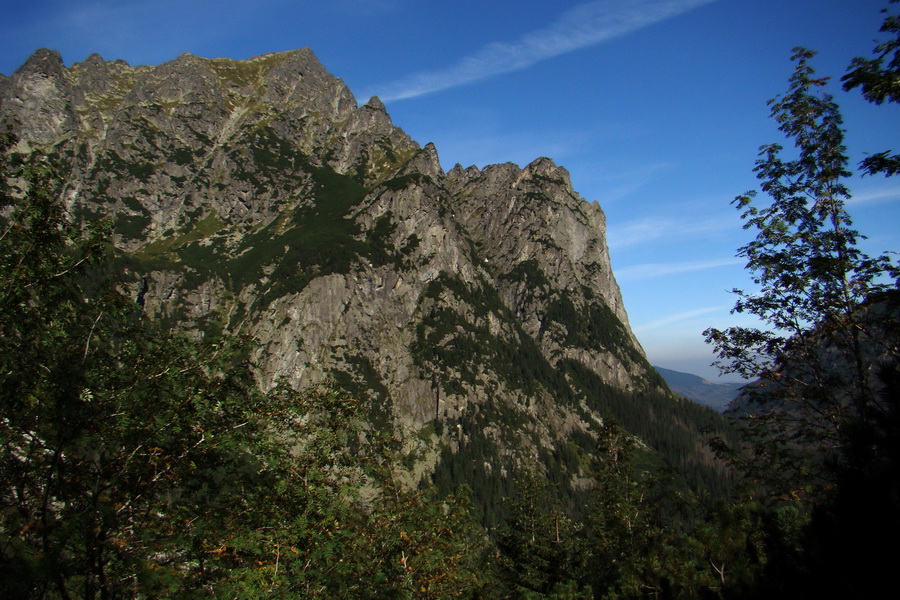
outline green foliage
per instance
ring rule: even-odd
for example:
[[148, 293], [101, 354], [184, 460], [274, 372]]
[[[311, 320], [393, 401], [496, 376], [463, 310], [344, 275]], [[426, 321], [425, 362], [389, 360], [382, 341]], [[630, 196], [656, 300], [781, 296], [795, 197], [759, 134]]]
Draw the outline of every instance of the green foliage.
[[[860, 251], [845, 205], [850, 196], [844, 182], [848, 172], [839, 109], [831, 96], [821, 91], [827, 80], [814, 78], [809, 61], [815, 53], [797, 48], [793, 57], [797, 64], [787, 94], [771, 101], [772, 115], [782, 132], [795, 143], [795, 158], [783, 159], [783, 148], [775, 143], [763, 148], [755, 170], [771, 203], [759, 207], [753, 191], [735, 200], [749, 229], [757, 230], [756, 239], [740, 249], [758, 292], [739, 291], [735, 311], [758, 316], [765, 328], [708, 329], [705, 336], [715, 345], [723, 369], [759, 380], [747, 389], [743, 449], [718, 448], [750, 479], [752, 493], [762, 493], [766, 503], [736, 503], [720, 511], [710, 525], [715, 529], [705, 547], [720, 558], [709, 558], [722, 577], [721, 588], [738, 597], [812, 598], [828, 596], [869, 597], [893, 585], [887, 564], [898, 560], [891, 544], [900, 532], [900, 515], [895, 496], [900, 455], [891, 440], [898, 432], [897, 341], [900, 337], [899, 270], [887, 254], [872, 258]], [[849, 88], [861, 84], [868, 99], [880, 103], [888, 92], [879, 86], [897, 75], [887, 72], [878, 73], [881, 58], [871, 64], [857, 58], [855, 71], [844, 79]], [[878, 47], [883, 59], [898, 47], [891, 43]], [[896, 18], [888, 18], [885, 31], [896, 31]], [[725, 581], [726, 564], [731, 564], [732, 581]]]
[[402, 270], [405, 266], [404, 260], [415, 248], [419, 242], [418, 238], [413, 234], [402, 248], [396, 251], [393, 245], [392, 238], [397, 228], [391, 211], [387, 211], [376, 220], [373, 227], [366, 232], [364, 255], [374, 266], [391, 265], [398, 271]]
[[[486, 317], [492, 312], [503, 316], [507, 310], [487, 283], [476, 291], [457, 278], [442, 275], [429, 284], [421, 300], [423, 318], [413, 350], [418, 365], [441, 379], [445, 391], [466, 394], [466, 384], [478, 385], [481, 368], [527, 399], [550, 393], [557, 403], [580, 410], [583, 402], [593, 411], [619, 422], [643, 439], [652, 450], [641, 453], [652, 462], [668, 464], [685, 474], [690, 488], [703, 495], [719, 497], [728, 492], [728, 478], [711, 453], [700, 445], [707, 429], [726, 438], [726, 422], [719, 414], [654, 389], [659, 381], [649, 381], [646, 389], [625, 392], [609, 384], [575, 360], [561, 360], [551, 366], [528, 335], [517, 329], [502, 337], [489, 329]], [[465, 437], [454, 451], [444, 449], [434, 475], [434, 483], [443, 494], [464, 482], [470, 485], [484, 525], [492, 529], [509, 514], [503, 499], [511, 483], [501, 473], [515, 467], [511, 458], [496, 456], [497, 440], [483, 435], [486, 429], [525, 432], [533, 426], [526, 410], [493, 403], [486, 403], [442, 425], [445, 429], [464, 431]], [[596, 444], [589, 436], [575, 437], [568, 443], [556, 441], [557, 450], [540, 456], [549, 481], [557, 482], [559, 495], [568, 514], [577, 514], [580, 497], [571, 487], [571, 481], [584, 476], [584, 468]], [[525, 441], [511, 438], [506, 442], [514, 447]], [[485, 464], [496, 465], [492, 470], [483, 469]], [[504, 321], [515, 322], [509, 315]]]
[[[38, 162], [21, 168], [27, 188], [23, 197], [3, 199], [13, 207], [0, 242], [0, 330], [0, 392], [4, 409], [2, 432], [4, 451], [0, 469], [0, 503], [3, 579], [17, 572], [19, 597], [92, 597], [139, 592], [182, 583], [199, 575], [187, 565], [182, 549], [200, 511], [233, 502], [243, 480], [258, 470], [244, 446], [267, 438], [261, 396], [251, 392], [252, 377], [240, 365], [241, 346], [235, 342], [201, 347], [158, 331], [138, 318], [134, 305], [106, 285], [87, 294], [88, 269], [105, 256], [105, 230], [83, 233], [69, 223], [56, 197], [54, 180]], [[233, 465], [234, 475], [223, 479], [222, 465]]]
[[310, 198], [299, 198], [276, 219], [267, 225], [243, 237], [235, 248], [226, 247], [224, 238], [212, 237], [226, 226], [213, 211], [198, 223], [189, 224], [180, 234], [163, 238], [144, 247], [135, 257], [147, 265], [180, 262], [199, 274], [214, 274], [235, 293], [260, 280], [260, 266], [275, 266], [269, 277], [272, 283], [257, 301], [264, 306], [273, 299], [303, 289], [314, 277], [335, 273], [347, 273], [358, 258], [371, 254], [384, 257], [389, 253], [383, 246], [384, 231], [376, 230], [373, 244], [357, 239], [360, 232], [348, 213], [366, 194], [365, 189], [353, 180], [337, 173], [328, 167], [314, 167], [305, 156], [267, 128], [255, 133], [251, 143], [254, 171], [239, 173], [239, 177], [262, 185], [259, 173], [268, 173], [276, 179], [279, 173], [299, 171], [310, 173]]
[[[528, 428], [531, 423], [528, 417], [516, 411], [491, 403], [465, 411], [455, 419], [440, 418], [436, 421], [445, 429], [459, 436], [459, 442], [456, 448], [444, 446], [432, 477], [432, 483], [440, 497], [452, 495], [461, 485], [470, 488], [475, 511], [479, 522], [490, 530], [496, 528], [509, 514], [508, 500], [512, 486], [511, 480], [503, 474], [512, 471], [516, 462], [513, 456], [500, 454], [500, 442], [513, 443], [517, 441], [509, 434]], [[491, 426], [500, 433], [488, 433]]]
[[[443, 273], [427, 285], [419, 306], [428, 307], [417, 329], [417, 337], [412, 348], [414, 358], [420, 367], [441, 372], [444, 384], [453, 392], [464, 393], [463, 383], [473, 384], [477, 379], [480, 369], [485, 368], [497, 374], [508, 387], [533, 395], [554, 378], [559, 378], [535, 345], [534, 341], [517, 327], [507, 335], [492, 333], [489, 324], [489, 314], [500, 315], [505, 322], [516, 323], [492, 286], [484, 280], [477, 289], [472, 289], [459, 278]], [[462, 305], [459, 310], [447, 306], [441, 299], [443, 295], [451, 296]], [[469, 309], [474, 313], [470, 317], [464, 313]]]
[[599, 414], [604, 415], [645, 442], [656, 454], [655, 461], [660, 461], [674, 468], [683, 475], [688, 486], [695, 492], [706, 498], [720, 498], [728, 494], [730, 487], [730, 476], [710, 453], [704, 453], [698, 445], [711, 434], [734, 442], [735, 433], [722, 416], [710, 409], [688, 401], [675, 399], [670, 395], [651, 388], [626, 392], [606, 383], [593, 372], [574, 360], [560, 360], [558, 365], [578, 395], [585, 398], [588, 406]]
[[[725, 568], [719, 560], [725, 553], [717, 546], [721, 529], [709, 528], [716, 515], [701, 521], [693, 497], [681, 491], [664, 472], [648, 470], [637, 464], [637, 441], [614, 424], [599, 429], [599, 437], [591, 447], [589, 475], [594, 485], [578, 499], [583, 509], [576, 517], [560, 501], [561, 496], [539, 468], [517, 471], [508, 494], [508, 514], [496, 533], [497, 547], [501, 554], [500, 582], [494, 596], [506, 598], [684, 598], [721, 597], [724, 588], [715, 567]], [[741, 522], [740, 537], [756, 531]], [[751, 575], [757, 575], [762, 570], [754, 563]], [[744, 560], [743, 548], [737, 548], [735, 554]], [[727, 562], [729, 585], [733, 563]]]
[[798, 156], [792, 160], [782, 159], [782, 146], [774, 144], [763, 147], [755, 171], [772, 203], [758, 207], [754, 191], [735, 199], [748, 228], [757, 230], [757, 238], [739, 250], [759, 291], [734, 290], [739, 297], [734, 312], [754, 314], [768, 327], [705, 331], [708, 341], [716, 346], [721, 368], [763, 382], [751, 389], [753, 399], [771, 408], [753, 426], [761, 430], [757, 454], [766, 460], [764, 474], [779, 474], [792, 489], [820, 487], [822, 448], [840, 449], [842, 432], [849, 420], [883, 410], [874, 392], [873, 368], [881, 359], [885, 329], [893, 310], [877, 301], [896, 285], [888, 279], [900, 275], [886, 254], [872, 259], [861, 251], [844, 204], [850, 195], [843, 181], [848, 175], [840, 113], [830, 94], [818, 93], [826, 80], [815, 79], [808, 62], [815, 53], [798, 48], [793, 57], [797, 64], [786, 96], [772, 100], [772, 117], [795, 144]]
[[[843, 89], [848, 91], [858, 87], [866, 100], [879, 105], [886, 101], [891, 102], [900, 102], [900, 16], [888, 14], [879, 31], [891, 35], [892, 39], [879, 43], [874, 49], [875, 58], [856, 57], [851, 63], [847, 73], [842, 79], [844, 83]], [[869, 156], [860, 163], [861, 169], [868, 174], [883, 173], [886, 177], [900, 173], [900, 155], [894, 154], [889, 150]], [[889, 0], [893, 5], [898, 0]]]
[[600, 588], [617, 588], [630, 591], [629, 597], [639, 593], [640, 584], [648, 584], [646, 561], [653, 561], [655, 529], [657, 525], [652, 522], [653, 508], [649, 506], [649, 492], [646, 475], [633, 468], [632, 459], [635, 442], [616, 427], [606, 427], [602, 432], [602, 439], [598, 449], [595, 475], [598, 483], [594, 491], [589, 520], [594, 537], [592, 541], [592, 578]]
[[607, 305], [601, 301], [589, 303], [580, 309], [576, 308], [569, 297], [561, 295], [552, 300], [547, 308], [543, 327], [546, 327], [546, 323], [552, 321], [562, 324], [566, 329], [565, 345], [590, 349], [602, 348], [619, 356], [623, 359], [642, 364], [647, 361], [636, 349], [624, 326]]
[[182, 146], [177, 148], [170, 154], [169, 159], [174, 163], [180, 165], [190, 165], [195, 159], [194, 153], [189, 148]]
[[149, 163], [136, 160], [127, 160], [122, 158], [115, 150], [109, 149], [106, 152], [97, 163], [95, 169], [98, 172], [115, 173], [126, 173], [130, 176], [140, 181], [146, 182], [155, 171], [155, 166]]
[[300, 184], [284, 174], [306, 174], [305, 190], [269, 224], [241, 237], [234, 247], [226, 246], [225, 239], [211, 237], [225, 226], [213, 213], [181, 234], [159, 240], [141, 249], [137, 258], [152, 263], [164, 259], [175, 260], [202, 274], [214, 274], [235, 293], [260, 280], [260, 266], [270, 266], [274, 269], [268, 276], [271, 283], [256, 301], [261, 306], [290, 293], [299, 292], [314, 278], [334, 273], [349, 273], [359, 261], [366, 260], [375, 266], [389, 264], [402, 269], [404, 258], [418, 246], [418, 238], [411, 236], [402, 248], [393, 248], [392, 237], [396, 228], [390, 212], [381, 216], [365, 235], [351, 215], [368, 190], [352, 178], [338, 173], [328, 166], [318, 166], [265, 125], [248, 134], [250, 150], [248, 157], [234, 152], [233, 159], [243, 166], [236, 176], [257, 186]]
[[[286, 425], [284, 433], [294, 440], [292, 456], [275, 479], [262, 482], [268, 490], [241, 514], [221, 515], [229, 520], [231, 537], [215, 550], [227, 560], [216, 590], [222, 596], [244, 598], [273, 597], [370, 598], [432, 598], [469, 597], [484, 585], [485, 541], [471, 517], [466, 499], [458, 497], [437, 502], [425, 492], [408, 491], [393, 483], [396, 462], [392, 442], [373, 433], [365, 446], [352, 443], [361, 433], [357, 404], [334, 392], [306, 396], [311, 402], [297, 406], [303, 420]], [[363, 503], [360, 499], [361, 490], [374, 487], [375, 497]]]
[[590, 554], [583, 543], [585, 525], [570, 519], [559, 502], [559, 498], [534, 471], [523, 471], [514, 478], [510, 514], [498, 538], [498, 547], [504, 555], [503, 567], [511, 588], [508, 595], [523, 596], [536, 593], [549, 598], [563, 586], [581, 588], [576, 582], [585, 580], [585, 561]]
[[390, 394], [370, 360], [366, 357], [349, 353], [342, 358], [347, 364], [347, 370], [334, 370], [331, 374], [338, 388], [366, 403], [365, 412], [371, 425], [378, 431], [391, 431], [393, 418], [390, 403]]
[[549, 281], [543, 271], [540, 267], [537, 260], [533, 259], [528, 259], [517, 263], [513, 270], [500, 276], [500, 280], [509, 280], [526, 284], [528, 289], [532, 291], [549, 286]]
[[[106, 262], [105, 229], [82, 233], [66, 219], [50, 171], [38, 159], [13, 166], [25, 185], [24, 195], [2, 188], [2, 207], [9, 207], [0, 240], [0, 395], [4, 413], [0, 425], [0, 584], [9, 598], [183, 597], [386, 597], [441, 598], [470, 596], [483, 586], [484, 541], [463, 499], [433, 503], [427, 494], [407, 492], [392, 484], [395, 460], [388, 444], [373, 434], [365, 445], [356, 401], [328, 390], [299, 395], [283, 386], [262, 395], [245, 360], [247, 347], [243, 340], [221, 339], [200, 344], [157, 328], [100, 273]], [[365, 505], [361, 498], [363, 488], [376, 493]]]
[[390, 179], [382, 183], [381, 187], [394, 192], [403, 190], [415, 184], [420, 186], [426, 184], [433, 184], [432, 179], [427, 175], [417, 172], [413, 172]]
[[127, 239], [141, 239], [147, 226], [151, 223], [151, 217], [147, 214], [142, 212], [141, 214], [133, 215], [118, 215], [115, 221], [115, 232], [119, 235]]

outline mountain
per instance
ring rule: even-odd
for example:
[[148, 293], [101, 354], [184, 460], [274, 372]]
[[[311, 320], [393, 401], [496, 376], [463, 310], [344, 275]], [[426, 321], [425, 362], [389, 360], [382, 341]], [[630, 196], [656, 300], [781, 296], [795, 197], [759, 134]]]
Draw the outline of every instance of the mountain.
[[413, 478], [426, 476], [447, 486], [477, 481], [483, 507], [498, 501], [503, 479], [523, 464], [556, 474], [570, 491], [579, 487], [579, 468], [593, 452], [599, 427], [616, 420], [638, 439], [647, 452], [689, 470], [714, 470], [694, 407], [672, 394], [648, 362], [632, 331], [609, 260], [604, 212], [574, 191], [567, 170], [542, 157], [522, 168], [511, 163], [443, 171], [434, 145], [421, 146], [393, 124], [378, 97], [360, 106], [344, 83], [327, 72], [308, 48], [237, 61], [184, 55], [160, 66], [135, 66], [94, 56], [67, 68], [56, 51], [40, 50], [11, 76], [0, 81], [0, 124], [18, 137], [17, 153], [44, 153], [61, 176], [60, 193], [74, 220], [113, 219], [117, 270], [147, 314], [197, 337], [224, 334], [251, 336], [259, 385], [266, 389], [283, 380], [298, 389], [331, 381], [366, 402], [371, 427], [392, 431], [404, 442]]
[[745, 384], [739, 383], [719, 383], [711, 382], [695, 375], [654, 366], [655, 370], [661, 375], [673, 392], [683, 397], [721, 412], [725, 410], [729, 404], [739, 396], [740, 390]]

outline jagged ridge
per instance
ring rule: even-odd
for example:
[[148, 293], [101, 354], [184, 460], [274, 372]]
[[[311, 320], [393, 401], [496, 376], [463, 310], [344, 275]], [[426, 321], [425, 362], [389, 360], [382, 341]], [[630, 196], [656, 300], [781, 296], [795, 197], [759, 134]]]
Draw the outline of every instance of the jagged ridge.
[[[565, 169], [542, 157], [523, 168], [510, 164], [442, 170], [434, 145], [419, 146], [391, 121], [377, 97], [359, 107], [344, 83], [327, 73], [308, 48], [240, 61], [183, 56], [157, 67], [136, 67], [94, 56], [67, 69], [56, 52], [41, 50], [0, 86], [0, 120], [19, 135], [21, 152], [36, 148], [48, 153], [66, 175], [62, 193], [77, 219], [115, 216], [115, 243], [147, 311], [201, 336], [222, 331], [248, 333], [261, 343], [256, 359], [261, 386], [270, 386], [283, 377], [299, 388], [332, 378], [369, 401], [374, 426], [394, 428], [420, 456], [414, 473], [445, 470], [464, 457], [469, 467], [503, 475], [509, 465], [527, 462], [569, 470], [568, 486], [578, 481], [578, 461], [561, 467], [558, 448], [574, 444], [576, 454], [589, 455], [597, 426], [612, 415], [644, 439], [679, 406], [649, 364], [631, 330], [609, 260], [602, 209], [579, 198]], [[691, 423], [668, 424], [683, 433], [684, 454], [703, 462], [701, 444]]]

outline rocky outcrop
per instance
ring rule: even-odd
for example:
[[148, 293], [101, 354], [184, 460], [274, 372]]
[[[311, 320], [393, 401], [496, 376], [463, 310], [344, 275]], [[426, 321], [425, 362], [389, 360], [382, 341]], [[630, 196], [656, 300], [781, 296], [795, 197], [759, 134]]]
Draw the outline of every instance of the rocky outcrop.
[[0, 114], [4, 121], [10, 121], [21, 138], [38, 144], [52, 143], [70, 133], [77, 124], [71, 112], [73, 93], [66, 77], [66, 72], [59, 52], [48, 50], [39, 50], [21, 67], [7, 83], [4, 90], [5, 96]]
[[252, 335], [259, 344], [256, 358], [263, 387], [285, 378], [299, 388], [330, 378], [369, 401], [374, 426], [390, 427], [412, 440], [437, 440], [457, 450], [474, 437], [490, 438], [501, 452], [542, 456], [575, 431], [588, 432], [605, 418], [602, 394], [665, 393], [631, 331], [609, 260], [603, 211], [574, 192], [567, 171], [542, 157], [523, 168], [510, 164], [442, 170], [435, 146], [420, 146], [394, 125], [378, 97], [359, 107], [347, 87], [323, 68], [308, 48], [238, 61], [184, 55], [157, 67], [135, 67], [95, 55], [66, 69], [58, 53], [41, 50], [0, 86], [0, 122], [13, 128], [26, 147], [45, 151], [65, 175], [63, 194], [75, 219], [113, 216], [116, 240], [146, 311], [199, 336], [222, 331]]

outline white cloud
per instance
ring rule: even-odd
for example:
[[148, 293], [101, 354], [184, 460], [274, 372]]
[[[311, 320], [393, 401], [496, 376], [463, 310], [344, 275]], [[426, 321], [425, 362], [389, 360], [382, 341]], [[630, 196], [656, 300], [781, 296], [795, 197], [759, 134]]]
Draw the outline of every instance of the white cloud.
[[727, 304], [722, 306], [716, 306], [700, 308], [669, 315], [665, 317], [633, 327], [635, 334], [661, 328], [668, 327], [674, 324], [682, 323], [700, 316], [716, 313], [727, 313], [732, 307]]
[[360, 96], [379, 95], [384, 101], [401, 100], [455, 87], [504, 73], [520, 70], [547, 59], [604, 42], [678, 15], [699, 6], [716, 1], [711, 0], [596, 0], [578, 5], [562, 14], [556, 21], [546, 27], [527, 34], [514, 42], [505, 43], [497, 42], [489, 44], [451, 66], [440, 70], [418, 73], [381, 86], [376, 86], [375, 94], [364, 94]]
[[725, 259], [717, 259], [668, 263], [648, 263], [622, 268], [616, 270], [616, 279], [621, 282], [652, 278], [705, 270], [728, 266], [743, 264], [746, 260], [738, 258], [729, 258]]
[[675, 237], [707, 237], [713, 234], [728, 231], [733, 231], [739, 227], [732, 216], [724, 216], [716, 218], [681, 218], [661, 216], [655, 216], [635, 220], [622, 225], [610, 226], [607, 232], [607, 241], [610, 248], [617, 250], [626, 247], [642, 244], [647, 244], [660, 239], [671, 239]]
[[650, 182], [656, 181], [664, 174], [671, 171], [678, 164], [668, 161], [658, 161], [658, 162], [634, 166], [630, 165], [619, 165], [597, 164], [591, 166], [591, 171], [594, 175], [592, 180], [596, 188], [602, 191], [598, 199], [605, 208], [621, 200], [633, 197], [636, 193]]
[[890, 187], [886, 188], [881, 188], [867, 189], [860, 193], [853, 194], [848, 203], [855, 206], [866, 204], [873, 204], [887, 202], [892, 202], [900, 200], [900, 188], [896, 187]]

